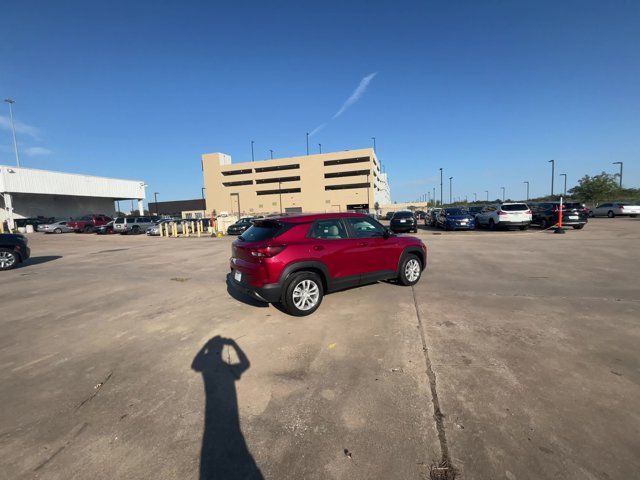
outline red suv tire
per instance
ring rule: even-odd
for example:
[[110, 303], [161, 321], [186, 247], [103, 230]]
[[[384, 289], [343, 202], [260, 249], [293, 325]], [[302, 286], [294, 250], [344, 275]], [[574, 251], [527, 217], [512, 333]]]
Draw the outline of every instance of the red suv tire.
[[317, 310], [321, 303], [323, 298], [323, 290], [322, 281], [317, 273], [306, 271], [300, 271], [292, 274], [288, 279], [282, 295], [281, 304], [286, 312], [294, 316], [304, 316], [309, 315]]

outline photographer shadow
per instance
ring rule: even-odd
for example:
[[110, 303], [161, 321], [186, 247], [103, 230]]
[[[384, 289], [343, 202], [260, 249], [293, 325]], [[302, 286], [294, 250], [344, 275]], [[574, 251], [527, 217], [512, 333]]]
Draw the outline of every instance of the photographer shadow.
[[[204, 428], [200, 460], [200, 480], [224, 479], [229, 480], [260, 480], [264, 478], [249, 451], [240, 427], [240, 423], [235, 382], [239, 381], [242, 374], [251, 366], [248, 358], [233, 339], [216, 336], [209, 340], [195, 356], [192, 363], [192, 369], [202, 374], [205, 391], [205, 403]], [[232, 364], [230, 350], [226, 352], [227, 360], [223, 357], [225, 346], [234, 350], [239, 362]]]

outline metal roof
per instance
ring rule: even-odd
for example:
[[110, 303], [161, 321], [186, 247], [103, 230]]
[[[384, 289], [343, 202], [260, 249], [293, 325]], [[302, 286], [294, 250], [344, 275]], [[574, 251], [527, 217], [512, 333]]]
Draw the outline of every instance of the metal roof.
[[128, 180], [34, 169], [0, 165], [0, 193], [15, 193], [61, 195], [111, 198], [116, 199], [145, 199], [145, 182], [138, 180]]

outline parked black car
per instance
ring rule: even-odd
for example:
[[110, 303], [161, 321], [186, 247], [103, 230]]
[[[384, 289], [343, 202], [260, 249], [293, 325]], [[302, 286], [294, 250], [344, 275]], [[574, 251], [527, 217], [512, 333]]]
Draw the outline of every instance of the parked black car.
[[[529, 207], [532, 213], [532, 224], [537, 224], [540, 228], [545, 229], [557, 224], [559, 220], [560, 202], [542, 202], [540, 203], [528, 203]], [[571, 226], [575, 229], [582, 229], [588, 221], [588, 215], [589, 211], [584, 204], [576, 202], [567, 202], [563, 204], [563, 226]]]
[[100, 235], [109, 234], [113, 234], [117, 233], [114, 229], [114, 222], [113, 220], [103, 225], [96, 228], [95, 232]]
[[393, 216], [395, 212], [390, 211], [386, 213], [385, 218], [387, 220], [391, 220], [391, 219]]
[[394, 214], [390, 221], [390, 228], [394, 233], [403, 232], [417, 232], [417, 221], [412, 211], [399, 211]]
[[20, 234], [0, 234], [0, 271], [5, 270], [9, 270], [13, 268], [18, 264], [26, 260], [30, 257], [30, 249], [28, 246], [28, 241], [26, 237]]
[[227, 230], [227, 235], [234, 235], [238, 236], [245, 232], [248, 228], [252, 226], [254, 218], [246, 217], [242, 218], [235, 223], [229, 226]]

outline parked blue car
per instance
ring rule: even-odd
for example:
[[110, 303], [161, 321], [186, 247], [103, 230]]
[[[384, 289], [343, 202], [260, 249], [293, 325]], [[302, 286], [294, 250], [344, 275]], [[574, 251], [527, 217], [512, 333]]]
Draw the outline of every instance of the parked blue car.
[[474, 230], [476, 226], [475, 219], [466, 209], [453, 207], [449, 208], [444, 208], [437, 217], [437, 226], [446, 230], [454, 230], [459, 229], [470, 230]]

